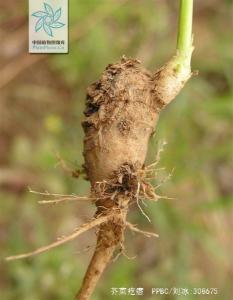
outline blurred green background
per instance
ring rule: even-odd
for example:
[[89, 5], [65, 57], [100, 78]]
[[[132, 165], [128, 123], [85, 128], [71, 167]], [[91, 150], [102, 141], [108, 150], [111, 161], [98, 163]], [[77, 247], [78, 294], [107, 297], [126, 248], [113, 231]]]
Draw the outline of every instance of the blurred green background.
[[[74, 202], [51, 206], [41, 206], [36, 203], [42, 197], [28, 192], [28, 186], [35, 190], [56, 193], [87, 195], [90, 184], [83, 179], [72, 178], [63, 171], [56, 158], [57, 152], [71, 168], [78, 169], [82, 164], [83, 132], [81, 127], [86, 87], [98, 78], [107, 64], [117, 61], [123, 54], [140, 59], [147, 68], [153, 70], [162, 65], [174, 52], [176, 41], [176, 28], [178, 12], [178, 0], [70, 0], [70, 51], [68, 55], [27, 55], [27, 1], [0, 1], [0, 174], [0, 231], [1, 257], [27, 251], [48, 243], [69, 232], [92, 216], [95, 209], [90, 203]], [[122, 256], [110, 266], [102, 278], [92, 300], [113, 299], [216, 299], [229, 300], [232, 296], [233, 258], [232, 218], [233, 164], [232, 126], [233, 122], [231, 45], [232, 41], [232, 1], [195, 0], [194, 25], [195, 48], [192, 65], [194, 70], [199, 70], [199, 76], [193, 77], [175, 101], [162, 113], [155, 137], [151, 142], [148, 161], [153, 162], [160, 140], [167, 140], [167, 145], [161, 157], [160, 166], [166, 168], [158, 176], [156, 184], [174, 170], [171, 178], [160, 187], [159, 193], [176, 199], [164, 200], [149, 205], [144, 209], [153, 221], [150, 225], [136, 207], [130, 212], [129, 219], [144, 229], [159, 233], [160, 239], [151, 239], [127, 232], [126, 243], [128, 255], [137, 257], [132, 261]], [[95, 245], [95, 234], [91, 231], [72, 242], [34, 258], [7, 263], [1, 260], [0, 273], [1, 300], [71, 300], [78, 289]], [[205, 295], [175, 296], [151, 296], [152, 287], [196, 287], [219, 288], [218, 296]], [[111, 287], [144, 287], [146, 296], [111, 296]], [[89, 251], [85, 252], [86, 246], [92, 246]]]

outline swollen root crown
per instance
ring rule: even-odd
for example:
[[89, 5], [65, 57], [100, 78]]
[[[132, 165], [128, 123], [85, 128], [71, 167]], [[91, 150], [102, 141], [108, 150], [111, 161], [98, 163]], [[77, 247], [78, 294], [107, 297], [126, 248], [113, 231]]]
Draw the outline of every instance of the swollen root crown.
[[153, 74], [141, 66], [139, 61], [130, 59], [123, 57], [121, 61], [117, 63], [108, 65], [98, 81], [92, 84], [87, 91], [87, 95], [85, 115], [86, 117], [83, 123], [85, 134], [84, 146], [85, 168], [88, 177], [92, 185], [99, 181], [107, 179], [114, 171], [119, 169], [125, 163], [132, 165], [139, 170], [143, 166], [147, 152], [149, 138], [154, 131], [159, 115], [160, 110], [173, 99], [177, 95], [191, 75], [190, 69], [186, 69], [180, 72], [176, 56], [172, 59], [163, 67]]

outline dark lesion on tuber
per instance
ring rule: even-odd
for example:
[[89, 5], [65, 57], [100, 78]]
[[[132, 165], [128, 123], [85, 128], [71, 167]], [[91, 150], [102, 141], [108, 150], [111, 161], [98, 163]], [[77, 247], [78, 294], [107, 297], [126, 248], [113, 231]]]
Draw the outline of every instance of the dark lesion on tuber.
[[125, 135], [130, 134], [131, 121], [129, 120], [122, 119], [122, 121], [121, 119], [117, 125], [118, 128], [122, 135]]

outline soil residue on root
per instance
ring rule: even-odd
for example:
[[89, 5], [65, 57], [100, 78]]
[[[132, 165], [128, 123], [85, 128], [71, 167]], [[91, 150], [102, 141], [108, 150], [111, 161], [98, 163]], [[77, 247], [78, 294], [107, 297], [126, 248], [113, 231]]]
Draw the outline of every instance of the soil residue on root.
[[154, 83], [152, 74], [141, 66], [138, 60], [126, 59], [125, 57], [118, 63], [109, 65], [103, 73], [100, 79], [88, 88], [85, 115], [86, 117], [82, 124], [85, 132], [84, 148], [85, 168], [88, 177], [92, 185], [99, 181], [105, 180], [116, 170], [117, 170], [126, 163], [130, 165], [137, 165], [139, 169], [143, 164], [146, 156], [149, 137], [153, 133], [158, 117], [158, 108], [155, 104]]

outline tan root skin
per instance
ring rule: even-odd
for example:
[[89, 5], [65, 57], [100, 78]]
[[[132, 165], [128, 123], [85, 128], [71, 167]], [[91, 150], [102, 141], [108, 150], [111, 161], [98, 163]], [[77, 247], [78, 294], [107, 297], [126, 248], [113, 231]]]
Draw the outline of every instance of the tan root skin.
[[188, 62], [187, 67], [179, 65], [179, 57], [175, 56], [168, 63], [153, 74], [143, 68], [137, 60], [124, 58], [119, 62], [108, 66], [99, 80], [90, 86], [87, 91], [86, 109], [85, 113], [86, 117], [83, 123], [85, 134], [84, 144], [85, 170], [92, 187], [92, 196], [99, 199], [96, 203], [97, 209], [96, 217], [105, 214], [114, 214], [114, 218], [101, 225], [98, 236], [96, 249], [85, 276], [76, 300], [89, 300], [99, 278], [105, 268], [112, 258], [115, 249], [123, 243], [125, 226], [127, 226], [126, 218], [129, 204], [136, 201], [141, 193], [149, 199], [153, 199], [153, 193], [146, 181], [141, 180], [138, 174], [144, 170], [144, 164], [148, 148], [148, 142], [155, 129], [161, 109], [173, 100], [191, 76], [191, 72]]

